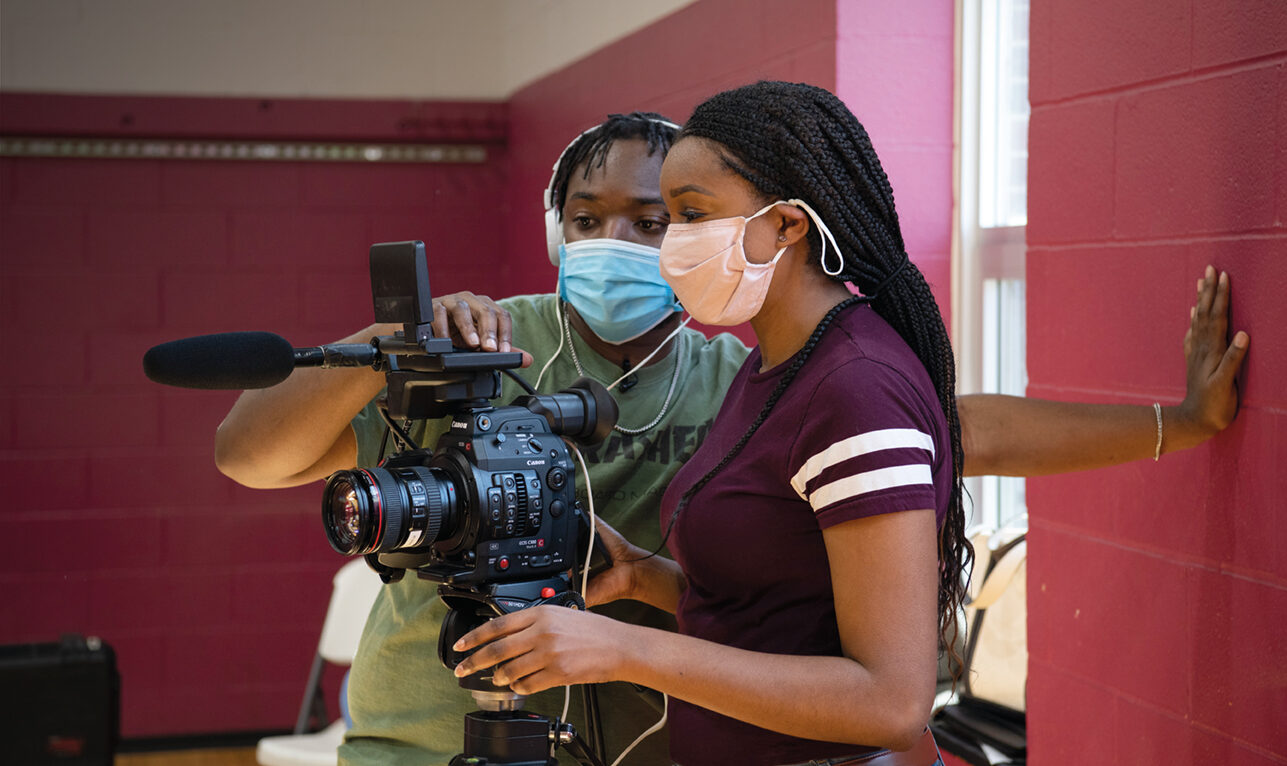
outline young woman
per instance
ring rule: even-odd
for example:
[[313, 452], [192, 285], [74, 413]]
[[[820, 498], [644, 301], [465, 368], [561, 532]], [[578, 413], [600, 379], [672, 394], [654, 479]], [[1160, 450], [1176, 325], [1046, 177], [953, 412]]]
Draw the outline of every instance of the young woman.
[[880, 763], [929, 766], [939, 759], [926, 727], [934, 692], [937, 646], [948, 641], [962, 593], [961, 571], [971, 553], [963, 534], [960, 433], [954, 395], [954, 362], [946, 330], [928, 286], [905, 252], [889, 184], [863, 127], [834, 95], [810, 85], [765, 82], [719, 94], [698, 107], [663, 163], [661, 189], [672, 219], [660, 256], [663, 273], [688, 311], [704, 324], [752, 323], [759, 343], [733, 382], [706, 441], [670, 484], [661, 513], [675, 563], [650, 557], [614, 538], [615, 567], [591, 599], [631, 598], [677, 611], [681, 634], [669, 634], [567, 609], [539, 608], [497, 618], [460, 641], [459, 649], [481, 648], [456, 670], [459, 676], [494, 665], [494, 680], [524, 694], [564, 683], [627, 680], [676, 697], [671, 714], [671, 754], [679, 764]]

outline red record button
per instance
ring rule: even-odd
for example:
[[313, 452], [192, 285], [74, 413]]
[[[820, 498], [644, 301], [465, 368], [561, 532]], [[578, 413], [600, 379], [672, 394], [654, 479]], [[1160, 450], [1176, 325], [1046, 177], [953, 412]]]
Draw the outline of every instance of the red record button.
[[509, 570], [510, 563], [508, 557], [503, 557], [496, 561], [495, 565], [498, 570], [503, 571]]
[[556, 594], [555, 590], [551, 587], [547, 586], [542, 589], [540, 594], [543, 599], [547, 599], [551, 598]]

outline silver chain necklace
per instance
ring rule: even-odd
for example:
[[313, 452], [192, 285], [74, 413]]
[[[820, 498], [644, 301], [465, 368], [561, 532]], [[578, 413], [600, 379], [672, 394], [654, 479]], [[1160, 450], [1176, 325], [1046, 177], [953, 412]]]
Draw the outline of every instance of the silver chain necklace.
[[[671, 402], [679, 376], [683, 349], [683, 337], [682, 332], [676, 339], [676, 347], [674, 351], [676, 358], [672, 375], [666, 397], [660, 410], [654, 419], [646, 425], [639, 428], [626, 428], [614, 423], [614, 430], [627, 435], [639, 435], [655, 427], [662, 419], [666, 413]], [[573, 341], [567, 314], [563, 312], [563, 330], [566, 336], [567, 343], [578, 375], [583, 377], [587, 376], [579, 361]]]

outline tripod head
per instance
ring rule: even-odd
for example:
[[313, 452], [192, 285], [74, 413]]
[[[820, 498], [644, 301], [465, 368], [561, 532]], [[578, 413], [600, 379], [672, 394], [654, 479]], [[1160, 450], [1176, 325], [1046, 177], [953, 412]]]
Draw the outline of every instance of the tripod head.
[[[556, 766], [555, 750], [561, 746], [583, 766], [603, 766], [602, 755], [593, 751], [569, 723], [522, 711], [526, 696], [494, 683], [488, 668], [461, 678], [459, 684], [470, 691], [480, 709], [465, 716], [464, 751], [451, 760], [451, 766]], [[585, 609], [584, 600], [572, 588], [567, 573], [555, 577], [518, 582], [476, 584], [471, 586], [439, 585], [439, 596], [449, 608], [439, 633], [438, 654], [444, 666], [452, 670], [469, 655], [451, 648], [459, 638], [494, 617], [543, 604]]]
[[[439, 596], [448, 607], [439, 635], [438, 649], [439, 659], [447, 669], [452, 670], [469, 655], [455, 651], [452, 647], [459, 638], [497, 616], [544, 604], [584, 609], [585, 605], [580, 595], [572, 590], [568, 573], [562, 573], [554, 577], [516, 582], [488, 582], [467, 586], [441, 584], [438, 588]], [[488, 711], [517, 710], [523, 708], [523, 695], [512, 692], [508, 687], [494, 685], [489, 670], [475, 673], [460, 679], [460, 685], [471, 692], [481, 708]]]

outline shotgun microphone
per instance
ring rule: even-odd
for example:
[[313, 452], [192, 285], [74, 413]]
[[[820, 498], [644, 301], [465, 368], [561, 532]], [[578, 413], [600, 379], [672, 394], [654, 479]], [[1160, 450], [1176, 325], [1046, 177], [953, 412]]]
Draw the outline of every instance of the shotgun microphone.
[[374, 344], [333, 344], [316, 347], [294, 348], [281, 336], [266, 332], [232, 332], [199, 336], [167, 342], [150, 348], [143, 357], [143, 368], [147, 377], [157, 383], [180, 387], [213, 390], [235, 390], [265, 388], [284, 381], [297, 366], [331, 367], [372, 366], [381, 355]]

